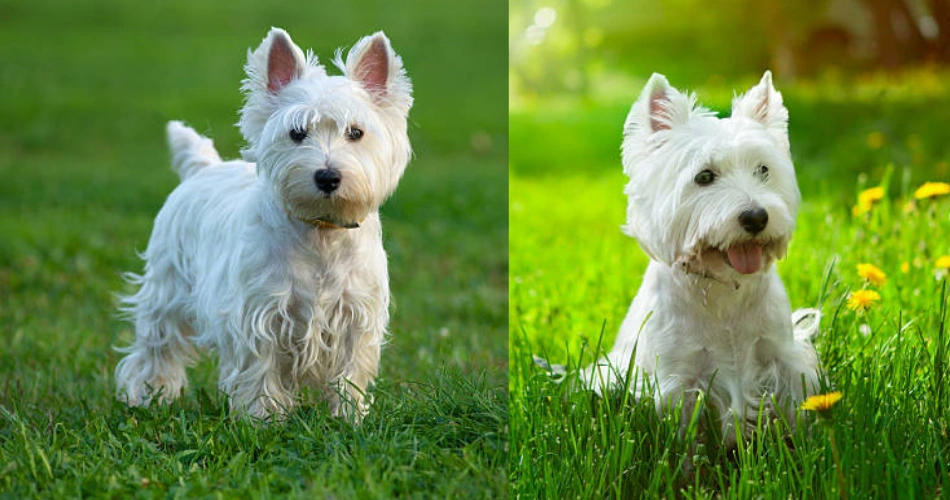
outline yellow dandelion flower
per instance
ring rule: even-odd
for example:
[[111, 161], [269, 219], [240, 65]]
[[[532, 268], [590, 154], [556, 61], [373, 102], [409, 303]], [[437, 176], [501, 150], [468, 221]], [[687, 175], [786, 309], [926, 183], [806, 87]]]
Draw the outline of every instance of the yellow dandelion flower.
[[883, 187], [878, 186], [876, 187], [870, 188], [863, 191], [858, 195], [859, 203], [865, 202], [868, 203], [872, 203], [876, 202], [880, 200], [884, 197], [884, 191]]
[[845, 481], [841, 467], [841, 463], [834, 434], [834, 427], [830, 425], [831, 421], [831, 409], [838, 401], [842, 399], [843, 395], [839, 390], [825, 394], [817, 395], [808, 397], [801, 405], [801, 410], [814, 412], [818, 415], [819, 419], [829, 425], [828, 432], [832, 451], [832, 455], [835, 463], [839, 488], [842, 493], [842, 498], [846, 498], [845, 489]]
[[905, 274], [909, 272], [910, 268], [910, 266], [909, 262], [905, 261], [901, 263], [900, 268], [901, 272]]
[[801, 409], [806, 411], [825, 412], [831, 409], [843, 396], [842, 392], [838, 391], [835, 391], [827, 394], [816, 395], [808, 397], [801, 405]]
[[859, 276], [875, 286], [880, 286], [886, 283], [887, 280], [886, 275], [882, 270], [872, 264], [864, 263], [859, 263], [857, 266], [857, 271]]
[[867, 137], [867, 144], [870, 149], [874, 150], [878, 149], [883, 146], [885, 138], [883, 134], [879, 131], [872, 131]]
[[935, 267], [939, 269], [950, 269], [950, 255], [943, 255], [937, 259], [936, 264], [935, 262]]
[[918, 200], [935, 197], [943, 195], [950, 194], [950, 184], [941, 182], [926, 182], [916, 190], [913, 196]]
[[858, 201], [852, 210], [853, 215], [858, 216], [863, 214], [869, 212], [875, 203], [883, 198], [885, 193], [883, 188], [879, 186], [864, 190], [858, 194]]
[[881, 300], [880, 294], [872, 290], [859, 290], [850, 294], [846, 305], [851, 310], [859, 312], [863, 312], [868, 310], [877, 302]]

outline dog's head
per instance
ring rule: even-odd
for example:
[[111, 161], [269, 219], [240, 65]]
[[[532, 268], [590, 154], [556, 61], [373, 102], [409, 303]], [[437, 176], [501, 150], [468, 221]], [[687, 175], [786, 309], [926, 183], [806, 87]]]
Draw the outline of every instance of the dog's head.
[[630, 180], [625, 189], [628, 198], [627, 221], [623, 231], [636, 238], [651, 258], [671, 265], [681, 265], [690, 272], [732, 280], [737, 277], [767, 271], [774, 260], [783, 257], [793, 232], [800, 196], [790, 155], [787, 128], [788, 113], [780, 93], [773, 87], [770, 73], [766, 72], [760, 82], [743, 95], [734, 99], [731, 118], [718, 119], [711, 112], [697, 105], [695, 95], [682, 93], [671, 87], [663, 75], [654, 74], [631, 109], [624, 128], [623, 167]]
[[293, 217], [314, 224], [324, 222], [345, 227], [355, 227], [394, 191], [411, 155], [407, 131], [407, 116], [412, 104], [411, 85], [400, 58], [393, 50], [387, 37], [381, 32], [361, 38], [344, 59], [338, 50], [334, 63], [342, 72], [342, 76], [329, 76], [312, 53], [304, 54], [285, 31], [273, 27], [259, 47], [249, 52], [243, 89], [247, 99], [238, 124], [248, 144], [242, 152], [246, 160], [258, 163], [258, 174], [270, 182], [283, 208]]

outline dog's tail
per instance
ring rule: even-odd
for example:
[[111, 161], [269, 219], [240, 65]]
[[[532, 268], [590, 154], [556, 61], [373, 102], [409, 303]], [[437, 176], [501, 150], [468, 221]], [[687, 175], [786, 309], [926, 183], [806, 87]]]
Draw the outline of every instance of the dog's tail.
[[792, 314], [792, 320], [794, 336], [797, 341], [809, 341], [818, 332], [821, 316], [820, 310], [811, 308], [796, 309]]
[[183, 182], [202, 168], [214, 164], [221, 163], [221, 159], [215, 148], [211, 139], [199, 135], [196, 131], [179, 121], [170, 121], [167, 125], [167, 137], [172, 159], [172, 167], [179, 175]]

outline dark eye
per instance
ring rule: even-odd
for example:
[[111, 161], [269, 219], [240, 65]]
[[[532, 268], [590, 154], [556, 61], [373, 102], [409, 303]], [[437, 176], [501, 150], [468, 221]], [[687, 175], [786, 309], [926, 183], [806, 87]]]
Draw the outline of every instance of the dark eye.
[[354, 126], [351, 126], [346, 129], [345, 134], [346, 138], [351, 141], [357, 141], [361, 139], [364, 133], [362, 130]]
[[760, 165], [756, 170], [757, 174], [764, 178], [767, 178], [769, 173], [769, 169], [768, 167], [764, 165]]
[[712, 171], [708, 169], [705, 169], [697, 174], [694, 178], [695, 183], [701, 186], [705, 186], [713, 183], [717, 175]]
[[299, 129], [294, 129], [290, 131], [289, 135], [292, 141], [296, 143], [300, 143], [307, 137], [308, 133], [307, 129], [303, 128]]

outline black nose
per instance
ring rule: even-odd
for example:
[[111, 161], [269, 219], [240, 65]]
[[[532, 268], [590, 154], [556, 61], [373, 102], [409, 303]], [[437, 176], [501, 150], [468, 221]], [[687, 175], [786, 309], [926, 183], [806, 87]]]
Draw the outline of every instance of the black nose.
[[316, 171], [314, 176], [315, 182], [318, 188], [325, 193], [329, 194], [336, 190], [339, 187], [342, 177], [341, 173], [335, 168], [326, 168]]
[[739, 218], [739, 222], [746, 231], [754, 235], [759, 233], [764, 230], [768, 222], [768, 213], [764, 208], [755, 208], [746, 210], [740, 213]]

